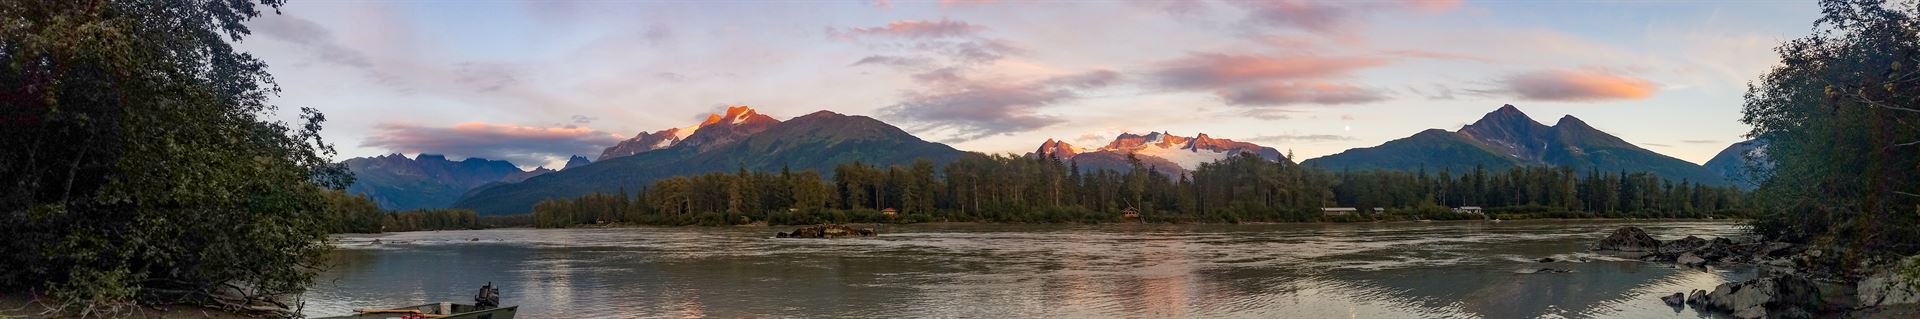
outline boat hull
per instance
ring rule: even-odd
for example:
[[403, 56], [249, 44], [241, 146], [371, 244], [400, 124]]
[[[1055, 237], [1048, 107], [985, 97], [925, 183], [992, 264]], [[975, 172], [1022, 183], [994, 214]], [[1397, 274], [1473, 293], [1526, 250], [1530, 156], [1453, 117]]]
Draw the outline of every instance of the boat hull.
[[[435, 319], [513, 319], [517, 312], [517, 306], [511, 306], [482, 310], [478, 310], [466, 312], [460, 312], [441, 317], [431, 317]], [[381, 312], [377, 313], [360, 313], [355, 315], [321, 318], [318, 319], [400, 319], [406, 316], [413, 315], [413, 313], [393, 312]], [[401, 309], [412, 309], [417, 307], [398, 308]]]

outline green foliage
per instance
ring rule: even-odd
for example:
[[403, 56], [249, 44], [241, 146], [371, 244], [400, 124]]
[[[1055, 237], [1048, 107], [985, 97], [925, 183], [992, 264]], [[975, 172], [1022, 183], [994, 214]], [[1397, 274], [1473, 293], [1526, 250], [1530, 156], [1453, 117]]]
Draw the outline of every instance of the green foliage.
[[341, 191], [329, 191], [325, 192], [328, 202], [328, 233], [378, 233], [382, 231], [388, 219], [386, 211], [382, 209], [373, 201], [364, 196], [351, 194]]
[[1750, 136], [1768, 141], [1764, 159], [1773, 163], [1771, 170], [1752, 173], [1765, 179], [1754, 195], [1772, 212], [1756, 220], [1754, 229], [1762, 235], [1776, 240], [1837, 244], [1869, 254], [1911, 255], [1920, 251], [1920, 217], [1906, 211], [1920, 202], [1920, 128], [1920, 72], [1910, 66], [1920, 61], [1920, 10], [1913, 1], [1893, 5], [1879, 1], [1822, 0], [1823, 17], [1815, 23], [1815, 34], [1788, 42], [1777, 48], [1782, 63], [1747, 90], [1743, 121], [1754, 126]]
[[[85, 317], [134, 301], [211, 303], [233, 308], [280, 306], [269, 297], [299, 292], [312, 281], [314, 267], [325, 249], [329, 197], [324, 189], [345, 187], [351, 178], [328, 158], [333, 150], [317, 135], [324, 117], [308, 108], [298, 126], [269, 120], [275, 108], [265, 102], [277, 90], [262, 62], [231, 47], [248, 32], [242, 23], [260, 13], [251, 1], [121, 1], [0, 1], [0, 92], [0, 184], [0, 260], [0, 290], [35, 292]], [[266, 0], [259, 4], [278, 9], [280, 1]]]
[[[1127, 171], [1097, 170], [1082, 173], [1073, 163], [1023, 157], [973, 155], [942, 167], [920, 160], [908, 166], [874, 167], [857, 161], [837, 166], [830, 181], [810, 171], [712, 173], [663, 179], [634, 194], [593, 194], [571, 199], [547, 200], [535, 205], [534, 224], [540, 227], [566, 227], [585, 224], [730, 225], [764, 222], [771, 224], [961, 222], [1050, 223], [1105, 223], [1126, 221], [1121, 212], [1132, 207], [1141, 214], [1140, 221], [1162, 223], [1207, 223], [1477, 219], [1485, 216], [1453, 212], [1452, 206], [1489, 206], [1493, 213], [1520, 218], [1663, 217], [1702, 217], [1745, 209], [1738, 189], [1664, 181], [1649, 173], [1593, 174], [1582, 180], [1569, 169], [1518, 167], [1497, 173], [1480, 169], [1455, 177], [1444, 171], [1437, 176], [1422, 172], [1376, 171], [1334, 173], [1283, 162], [1271, 162], [1249, 154], [1202, 165], [1192, 176], [1170, 177], [1137, 162]], [[1323, 216], [1319, 208], [1333, 206], [1386, 208], [1384, 215]], [[882, 209], [897, 209], [897, 215], [884, 215]]]
[[387, 214], [383, 224], [383, 231], [396, 232], [413, 231], [481, 229], [486, 227], [476, 213], [470, 210], [462, 209], [421, 209]]

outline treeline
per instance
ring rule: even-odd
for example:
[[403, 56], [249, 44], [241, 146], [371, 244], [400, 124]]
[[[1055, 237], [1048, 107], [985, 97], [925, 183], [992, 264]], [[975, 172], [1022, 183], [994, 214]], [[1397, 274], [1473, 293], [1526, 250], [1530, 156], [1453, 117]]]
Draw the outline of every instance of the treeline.
[[[925, 160], [904, 166], [878, 167], [856, 162], [836, 166], [830, 179], [811, 171], [713, 173], [660, 180], [640, 190], [543, 201], [534, 206], [534, 225], [548, 227], [606, 223], [673, 225], [721, 225], [763, 222], [774, 224], [958, 221], [1011, 222], [1121, 222], [1123, 211], [1132, 208], [1147, 222], [1275, 222], [1485, 218], [1454, 213], [1449, 207], [1480, 206], [1515, 217], [1699, 217], [1736, 214], [1745, 206], [1739, 189], [1663, 180], [1648, 173], [1580, 174], [1565, 168], [1524, 167], [1501, 171], [1478, 169], [1464, 174], [1384, 171], [1332, 172], [1245, 155], [1202, 165], [1190, 175], [1168, 176], [1137, 162], [1128, 170], [1080, 170], [1075, 163], [1055, 159], [997, 155], [971, 155], [941, 167]], [[1324, 216], [1322, 207], [1385, 208], [1386, 216]]]
[[[1814, 34], [1785, 42], [1775, 49], [1781, 61], [1746, 92], [1742, 121], [1754, 127], [1749, 136], [1765, 143], [1765, 151], [1751, 157], [1760, 164], [1751, 174], [1763, 180], [1753, 194], [1767, 213], [1756, 220], [1753, 230], [1768, 240], [1841, 246], [1847, 254], [1829, 254], [1812, 262], [1841, 270], [1872, 270], [1860, 264], [1875, 257], [1898, 258], [1920, 254], [1920, 2], [1821, 0], [1821, 18], [1814, 23]], [[1920, 274], [1920, 264], [1913, 264], [1908, 271]]]
[[1341, 206], [1356, 207], [1419, 208], [1423, 211], [1448, 211], [1450, 207], [1479, 206], [1512, 218], [1541, 217], [1570, 218], [1619, 217], [1666, 218], [1698, 218], [1712, 216], [1741, 216], [1746, 214], [1749, 206], [1738, 188], [1668, 180], [1650, 173], [1603, 173], [1593, 170], [1582, 174], [1570, 168], [1529, 166], [1497, 171], [1478, 169], [1457, 175], [1445, 170], [1436, 174], [1382, 170], [1336, 173], [1340, 181], [1333, 189]]
[[[329, 204], [325, 226], [330, 233], [369, 233], [440, 230], [479, 229], [515, 223], [511, 220], [502, 220], [490, 223], [485, 219], [469, 209], [427, 209], [393, 212], [382, 209], [373, 201], [362, 196], [339, 191], [327, 191], [326, 198]], [[519, 225], [524, 225], [525, 221], [519, 221]]]

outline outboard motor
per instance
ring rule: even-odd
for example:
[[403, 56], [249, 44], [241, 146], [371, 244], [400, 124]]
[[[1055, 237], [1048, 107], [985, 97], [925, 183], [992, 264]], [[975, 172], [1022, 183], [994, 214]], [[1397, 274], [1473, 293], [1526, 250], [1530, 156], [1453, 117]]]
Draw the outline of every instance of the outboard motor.
[[483, 286], [475, 297], [475, 304], [477, 308], [481, 310], [497, 308], [499, 304], [499, 290], [489, 282], [487, 285]]

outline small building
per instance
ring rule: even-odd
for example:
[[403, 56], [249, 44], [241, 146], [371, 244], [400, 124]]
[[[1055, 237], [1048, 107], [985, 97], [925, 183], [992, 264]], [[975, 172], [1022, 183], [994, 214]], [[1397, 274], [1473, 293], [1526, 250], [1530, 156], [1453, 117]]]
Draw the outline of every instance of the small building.
[[1376, 215], [1384, 214], [1385, 213], [1385, 209], [1380, 207], [1376, 207], [1372, 209], [1372, 213]]
[[1323, 207], [1322, 210], [1324, 215], [1329, 216], [1343, 216], [1358, 213], [1359, 211], [1358, 209], [1350, 207]]
[[1476, 206], [1462, 206], [1453, 209], [1454, 213], [1473, 214], [1484, 214], [1483, 208]]
[[894, 208], [886, 208], [881, 211], [884, 215], [891, 216], [897, 215], [898, 211]]
[[1128, 207], [1122, 211], [1123, 218], [1132, 219], [1136, 219], [1140, 217], [1139, 211], [1132, 207]]

